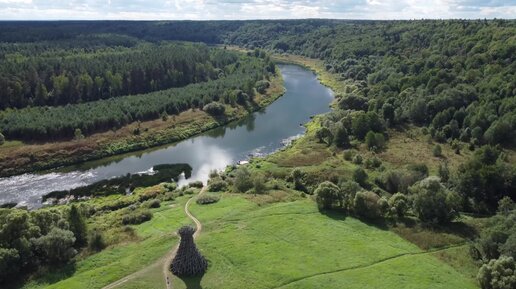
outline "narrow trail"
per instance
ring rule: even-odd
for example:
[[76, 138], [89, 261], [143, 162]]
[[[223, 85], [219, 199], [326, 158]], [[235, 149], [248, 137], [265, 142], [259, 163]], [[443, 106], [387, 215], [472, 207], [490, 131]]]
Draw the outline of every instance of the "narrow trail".
[[424, 255], [438, 252], [443, 251], [454, 248], [461, 247], [466, 245], [466, 243], [460, 243], [458, 244], [452, 245], [436, 249], [432, 249], [425, 251], [418, 252], [412, 253], [404, 253], [384, 258], [375, 262], [368, 264], [354, 266], [346, 268], [323, 272], [309, 275], [294, 279], [277, 287], [274, 287], [274, 289], [279, 289], [298, 282], [304, 280], [312, 278], [329, 274], [338, 273], [348, 271], [356, 270], [370, 267], [402, 257], [407, 256]]
[[[172, 289], [172, 278], [175, 276], [170, 272], [169, 267], [171, 263], [177, 252], [179, 245], [179, 241], [176, 246], [165, 255], [158, 260], [152, 264], [138, 271], [124, 277], [102, 288], [103, 289], [111, 289], [116, 288], [129, 281], [138, 277], [140, 277], [153, 270], [157, 268], [161, 267], [165, 284], [167, 289]], [[196, 196], [192, 196], [186, 203], [184, 207], [185, 214], [194, 222], [196, 226], [196, 230], [193, 236], [194, 239], [196, 239], [200, 233], [202, 229], [202, 225], [198, 219], [194, 216], [193, 216], [189, 210], [189, 206], [192, 200], [200, 196], [206, 192], [208, 186], [204, 186], [201, 190]]]

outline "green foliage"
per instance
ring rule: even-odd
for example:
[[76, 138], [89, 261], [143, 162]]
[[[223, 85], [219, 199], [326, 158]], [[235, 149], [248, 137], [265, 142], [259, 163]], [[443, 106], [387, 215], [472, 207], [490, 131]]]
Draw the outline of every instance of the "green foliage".
[[454, 192], [449, 190], [442, 185], [439, 178], [433, 177], [429, 177], [410, 187], [410, 190], [413, 195], [413, 210], [417, 217], [423, 222], [433, 224], [442, 224], [452, 221], [458, 214], [462, 201], [458, 195]]
[[385, 146], [385, 138], [382, 133], [374, 133], [373, 131], [369, 131], [366, 136], [365, 139], [366, 144], [369, 150], [376, 151], [382, 150]]
[[355, 194], [354, 203], [353, 201], [354, 206], [353, 210], [356, 215], [363, 217], [367, 219], [375, 219], [383, 216], [384, 208], [385, 208], [384, 201], [376, 194], [372, 192], [368, 191], [360, 191]]
[[100, 230], [94, 229], [89, 232], [88, 239], [88, 247], [91, 251], [98, 252], [102, 250], [106, 247], [106, 242], [105, 244], [104, 236]]
[[343, 198], [341, 193], [339, 187], [333, 183], [328, 181], [324, 181], [326, 182], [321, 183], [314, 192], [316, 196], [316, 201], [320, 209], [331, 209], [335, 207], [342, 207], [343, 202]]
[[406, 213], [410, 206], [409, 200], [406, 195], [399, 193], [395, 193], [397, 194], [392, 195], [388, 202], [390, 209], [391, 214], [399, 218], [400, 218], [404, 217]]
[[501, 149], [490, 146], [483, 146], [475, 152], [473, 156], [465, 163], [459, 167], [456, 181], [458, 191], [470, 199], [477, 204], [485, 204], [493, 211], [495, 210], [499, 200], [506, 196], [511, 196], [511, 192], [516, 191], [516, 168], [510, 164], [503, 160]]
[[360, 168], [356, 168], [353, 173], [353, 180], [362, 186], [368, 185], [367, 184], [367, 182], [368, 176], [364, 169]]
[[221, 199], [217, 196], [213, 195], [204, 195], [200, 197], [196, 200], [196, 202], [197, 204], [202, 205], [210, 204], [218, 202]]
[[36, 249], [37, 254], [41, 256], [39, 257], [51, 264], [61, 264], [65, 263], [69, 261], [74, 257], [77, 252], [73, 247], [76, 241], [73, 232], [66, 230], [61, 229], [54, 227], [47, 235], [37, 238], [32, 241]]
[[[17, 110], [8, 109], [0, 112], [0, 129], [7, 137], [23, 139], [44, 139], [64, 137], [72, 137], [76, 129], [80, 129], [82, 134], [88, 134], [120, 127], [136, 121], [143, 121], [157, 119], [164, 113], [174, 115], [191, 108], [201, 108], [206, 104], [216, 101], [227, 103], [233, 103], [232, 95], [235, 91], [239, 91], [236, 101], [245, 104], [249, 100], [249, 96], [242, 92], [249, 84], [264, 78], [267, 73], [265, 69], [265, 64], [263, 60], [245, 56], [240, 56], [235, 52], [226, 51], [221, 57], [228, 60], [220, 64], [227, 71], [227, 75], [221, 79], [210, 78], [208, 72], [197, 72], [193, 69], [190, 73], [199, 73], [198, 77], [190, 76], [191, 81], [178, 87], [166, 88], [151, 92], [141, 91], [132, 94], [106, 99], [101, 99], [64, 106], [48, 107], [29, 107]], [[204, 51], [206, 62], [212, 50], [202, 46], [197, 49], [195, 45], [191, 48], [185, 48], [187, 52], [191, 49]], [[196, 64], [191, 62], [187, 67]], [[183, 76], [188, 78], [184, 71]], [[135, 134], [140, 134], [139, 129]]]
[[211, 192], [222, 192], [226, 190], [228, 186], [227, 182], [218, 177], [217, 178], [213, 178], [208, 181], [208, 191]]
[[252, 177], [253, 192], [256, 194], [261, 194], [265, 193], [267, 189], [266, 184], [266, 180], [263, 174], [259, 173], [255, 173]]
[[87, 232], [86, 221], [83, 215], [75, 205], [72, 205], [69, 214], [68, 219], [70, 231], [72, 231], [75, 238], [75, 247], [81, 247], [85, 245], [87, 241]]
[[516, 287], [516, 263], [512, 257], [503, 256], [498, 259], [494, 259], [489, 261], [489, 263], [483, 265], [480, 269], [478, 273], [477, 278], [482, 288], [483, 289], [511, 289]]
[[442, 157], [442, 149], [440, 145], [438, 144], [434, 146], [432, 150], [433, 156], [438, 157]]
[[216, 116], [219, 116], [224, 114], [225, 110], [225, 106], [222, 104], [218, 102], [211, 102], [203, 107], [203, 110], [209, 114]]
[[143, 223], [148, 221], [152, 219], [152, 215], [153, 216], [151, 211], [147, 209], [138, 209], [140, 210], [130, 211], [123, 215], [122, 220], [122, 224], [125, 225], [135, 225]]
[[264, 80], [261, 80], [257, 82], [255, 86], [257, 91], [262, 94], [265, 94], [267, 89], [270, 87], [270, 83], [269, 82]]
[[236, 191], [241, 193], [245, 193], [246, 192], [254, 186], [252, 178], [251, 180], [251, 175], [249, 171], [246, 167], [239, 167], [234, 173], [233, 185]]

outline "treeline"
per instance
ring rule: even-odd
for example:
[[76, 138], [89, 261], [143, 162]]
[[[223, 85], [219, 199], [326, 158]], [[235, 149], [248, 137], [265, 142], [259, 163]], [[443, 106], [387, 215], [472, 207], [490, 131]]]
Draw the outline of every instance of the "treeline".
[[[240, 55], [236, 53], [217, 49], [209, 53], [213, 58], [213, 63], [222, 68], [217, 71], [218, 75], [213, 77], [214, 80], [192, 84], [182, 87], [158, 91], [146, 94], [128, 95], [109, 99], [55, 107], [33, 107], [21, 109], [10, 109], [0, 112], [0, 129], [7, 138], [32, 140], [43, 139], [55, 139], [74, 136], [79, 129], [82, 134], [89, 134], [94, 132], [115, 129], [135, 121], [142, 121], [156, 119], [165, 115], [174, 115], [191, 108], [202, 109], [206, 104], [215, 101], [233, 105], [238, 104], [245, 105], [252, 101], [256, 83], [267, 78], [269, 74], [274, 73], [274, 67], [268, 59]], [[181, 74], [197, 77], [188, 73], [184, 66]]]
[[51, 268], [66, 264], [74, 258], [80, 248], [84, 247], [89, 243], [92, 250], [101, 249], [94, 247], [100, 245], [95, 242], [95, 232], [87, 230], [84, 214], [80, 208], [75, 206], [57, 209], [46, 209], [31, 211], [16, 209], [0, 209], [0, 269], [0, 283], [17, 281], [18, 277], [35, 271], [39, 268]]
[[[0, 109], [11, 108], [21, 108], [29, 106], [53, 106], [87, 102], [125, 95], [145, 93], [216, 79], [221, 75], [221, 68], [236, 61], [236, 56], [228, 53], [218, 53], [201, 44], [140, 44], [129, 48], [122, 46], [104, 48], [97, 46], [90, 52], [86, 43], [83, 48], [73, 49], [65, 45], [61, 48], [60, 43], [56, 44], [59, 49], [52, 49], [44, 44], [21, 44], [20, 52], [3, 54], [4, 58], [0, 62]], [[107, 41], [104, 45], [123, 44], [118, 41], [110, 41], [110, 37], [97, 36]], [[16, 44], [8, 46], [11, 51]], [[128, 45], [135, 44], [129, 41]]]
[[357, 109], [373, 111], [386, 117], [388, 126], [410, 122], [429, 127], [431, 136], [439, 142], [458, 140], [470, 143], [474, 146], [485, 143], [496, 144], [514, 144], [516, 140], [516, 58], [516, 21], [509, 20], [477, 21], [458, 20], [430, 21], [375, 21], [332, 23], [306, 31], [307, 26], [296, 22], [279, 25], [273, 22], [257, 25], [247, 24], [226, 39], [230, 43], [250, 48], [261, 47], [280, 53], [287, 52], [325, 60], [327, 70], [341, 75], [342, 80], [347, 82], [346, 92], [341, 98], [361, 101], [359, 108], [343, 105], [343, 109]]

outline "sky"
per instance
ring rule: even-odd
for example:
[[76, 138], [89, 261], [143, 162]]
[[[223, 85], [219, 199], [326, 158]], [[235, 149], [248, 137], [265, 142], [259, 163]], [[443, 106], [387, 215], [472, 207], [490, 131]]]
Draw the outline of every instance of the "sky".
[[0, 20], [98, 20], [102, 19], [111, 20], [188, 20], [279, 19], [317, 18], [352, 19], [438, 19], [461, 18], [473, 19], [494, 18], [516, 18], [516, 0], [401, 0], [397, 1], [391, 0], [0, 0]]

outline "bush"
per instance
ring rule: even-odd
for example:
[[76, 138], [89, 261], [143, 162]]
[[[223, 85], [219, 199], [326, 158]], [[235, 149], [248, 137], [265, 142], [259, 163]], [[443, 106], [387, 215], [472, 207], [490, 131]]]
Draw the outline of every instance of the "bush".
[[1, 132], [0, 134], [0, 145], [3, 145], [5, 142], [5, 137]]
[[346, 150], [343, 155], [344, 159], [348, 161], [352, 161], [354, 153], [352, 150]]
[[502, 256], [498, 259], [494, 259], [489, 261], [489, 263], [483, 265], [480, 269], [477, 275], [477, 279], [480, 284], [482, 289], [511, 289], [516, 288], [516, 267], [514, 259], [512, 257]]
[[154, 200], [150, 200], [146, 202], [145, 202], [144, 206], [148, 208], [159, 208], [160, 206], [160, 200], [156, 199], [152, 199]]
[[93, 229], [89, 234], [88, 239], [88, 248], [92, 251], [98, 252], [99, 251], [103, 250], [106, 246], [103, 234], [98, 230], [97, 229]]
[[433, 156], [438, 157], [442, 157], [442, 149], [440, 145], [438, 144], [434, 146], [432, 151], [433, 155]]
[[343, 199], [338, 186], [331, 182], [325, 181], [319, 185], [315, 191], [316, 199], [319, 209], [331, 209], [334, 207], [343, 207]]
[[369, 219], [374, 219], [382, 216], [382, 212], [379, 205], [380, 197], [376, 194], [372, 192], [368, 191], [361, 191], [356, 193], [354, 201], [354, 211], [356, 215]]
[[192, 182], [191, 182], [187, 185], [191, 188], [203, 188], [204, 185], [202, 181], [194, 181]]
[[362, 156], [360, 154], [356, 154], [353, 158], [353, 163], [358, 165], [362, 164], [363, 160]]
[[223, 180], [219, 178], [213, 178], [215, 179], [210, 179], [208, 182], [208, 191], [211, 192], [219, 192], [224, 191], [227, 189], [228, 183]]
[[450, 222], [458, 215], [458, 211], [462, 202], [458, 194], [445, 188], [441, 183], [439, 178], [435, 177], [428, 177], [410, 188], [410, 190], [414, 195], [414, 202], [413, 206], [414, 212], [422, 222], [434, 224], [440, 224]]
[[222, 104], [218, 102], [211, 102], [203, 107], [203, 110], [209, 114], [211, 115], [218, 116], [223, 115], [225, 112], [225, 106]]
[[392, 195], [388, 202], [389, 204], [391, 214], [400, 218], [404, 217], [409, 207], [409, 201], [406, 195], [399, 193], [395, 193], [397, 194]]
[[362, 186], [366, 185], [367, 183], [368, 176], [364, 169], [360, 168], [356, 168], [354, 171], [353, 176], [353, 180]]
[[251, 177], [251, 175], [247, 168], [243, 167], [239, 167], [236, 171], [235, 170], [234, 177], [235, 175], [233, 184], [236, 191], [243, 193], [247, 192], [247, 191], [253, 187], [253, 183]]
[[215, 203], [219, 201], [220, 199], [219, 197], [212, 195], [204, 195], [197, 198], [196, 203], [200, 205], [203, 205]]
[[61, 264], [65, 263], [69, 261], [76, 255], [77, 251], [73, 247], [76, 239], [75, 238], [73, 232], [55, 227], [46, 235], [33, 240], [33, 243], [37, 251], [41, 254], [42, 258], [50, 264]]
[[266, 190], [266, 180], [264, 176], [262, 174], [258, 173], [252, 177], [252, 181], [254, 192], [254, 193], [259, 194], [263, 194]]
[[165, 189], [169, 192], [173, 191], [177, 189], [177, 184], [174, 182], [170, 182], [172, 183], [166, 183], [163, 185]]
[[373, 131], [369, 131], [366, 136], [365, 139], [366, 144], [369, 150], [376, 151], [383, 149], [385, 146], [385, 137], [380, 133], [374, 133]]
[[143, 223], [152, 219], [152, 214], [147, 208], [146, 210], [136, 211], [131, 212], [124, 215], [122, 219], [122, 224], [125, 225], [135, 225]]
[[263, 80], [256, 82], [256, 86], [255, 86], [257, 91], [262, 94], [265, 94], [267, 89], [270, 87], [270, 83], [267, 81]]
[[366, 168], [371, 169], [379, 168], [382, 164], [382, 162], [379, 158], [375, 157], [371, 157], [373, 158], [368, 158], [364, 164]]

